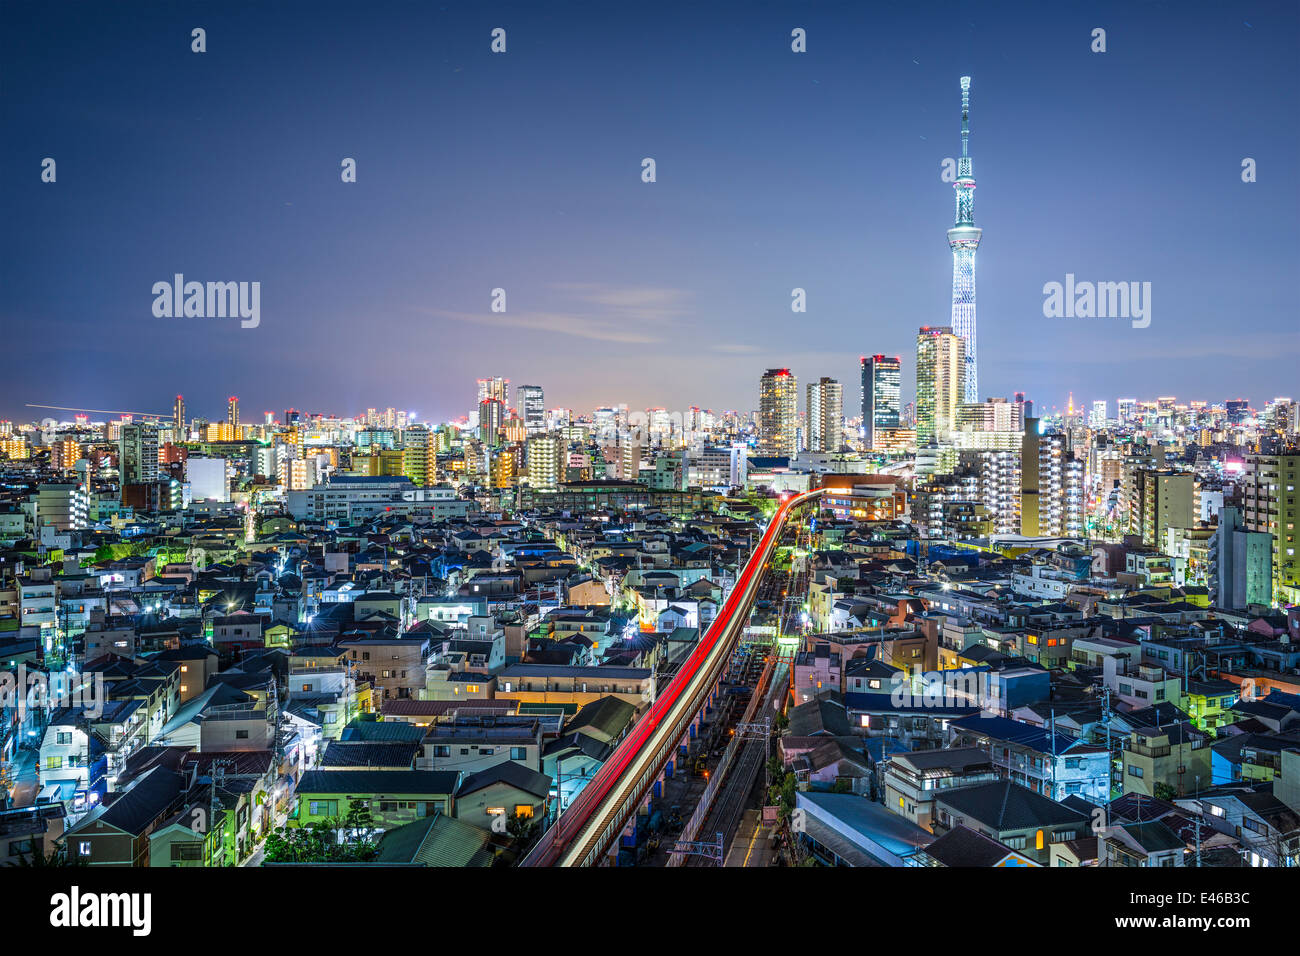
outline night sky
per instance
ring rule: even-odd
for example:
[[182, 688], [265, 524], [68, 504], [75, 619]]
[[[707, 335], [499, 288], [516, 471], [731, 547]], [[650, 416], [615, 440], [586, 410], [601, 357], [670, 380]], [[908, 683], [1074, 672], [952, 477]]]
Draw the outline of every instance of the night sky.
[[[943, 159], [959, 155], [960, 75], [973, 76], [971, 120], [978, 226], [978, 338], [982, 395], [1025, 393], [1042, 407], [1125, 397], [1300, 398], [1300, 311], [1295, 300], [1300, 122], [1300, 4], [1280, 3], [750, 3], [738, 4], [16, 3], [0, 5], [0, 354], [0, 416], [23, 421], [44, 417], [23, 402], [165, 413], [181, 391], [192, 414], [221, 419], [227, 394], [239, 394], [245, 420], [288, 407], [344, 415], [395, 405], [434, 422], [466, 414], [475, 401], [475, 378], [497, 375], [545, 387], [548, 406], [754, 409], [763, 368], [788, 365], [803, 383], [826, 374], [844, 381], [846, 414], [857, 414], [859, 355], [902, 354], [904, 400], [911, 400], [917, 326], [949, 323], [953, 187], [940, 179]], [[1152, 282], [1152, 325], [1136, 330], [1124, 319], [1044, 319], [1042, 286], [1069, 273], [1081, 280]], [[237, 319], [154, 318], [152, 285], [180, 273], [195, 281], [261, 281], [261, 326], [242, 330]], [[790, 312], [791, 288], [807, 290], [807, 314]], [[792, 28], [807, 29], [808, 53], [790, 52]], [[342, 158], [357, 159], [358, 183], [340, 182]], [[207, 29], [207, 53], [191, 53], [191, 28]], [[492, 28], [507, 29], [507, 53], [490, 52]], [[1092, 28], [1107, 29], [1107, 53], [1090, 52]], [[1258, 182], [1241, 182], [1242, 157], [1258, 161]], [[495, 287], [507, 290], [507, 313], [488, 311]], [[57, 160], [57, 183], [41, 183], [42, 158]], [[641, 158], [656, 159], [657, 183], [641, 182]]]

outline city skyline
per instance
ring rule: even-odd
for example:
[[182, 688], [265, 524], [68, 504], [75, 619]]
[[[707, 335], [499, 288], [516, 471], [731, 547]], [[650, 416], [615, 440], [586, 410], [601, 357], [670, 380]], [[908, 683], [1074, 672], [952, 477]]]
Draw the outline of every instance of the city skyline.
[[[1036, 21], [993, 12], [937, 33], [925, 12], [887, 10], [871, 21], [897, 48], [864, 57], [852, 45], [868, 28], [860, 13], [758, 13], [741, 28], [703, 12], [684, 36], [671, 15], [630, 37], [616, 12], [564, 23], [564, 61], [555, 28], [527, 9], [509, 13], [513, 43], [503, 57], [468, 39], [492, 26], [467, 12], [415, 15], [409, 32], [426, 46], [366, 21], [356, 43], [327, 43], [283, 11], [258, 11], [256, 32], [242, 29], [246, 8], [204, 13], [212, 43], [203, 60], [188, 51], [188, 21], [161, 8], [128, 31], [94, 13], [57, 27], [4, 53], [17, 85], [49, 67], [49, 103], [78, 102], [77, 111], [15, 97], [0, 107], [33, 172], [0, 185], [16, 226], [4, 243], [4, 317], [14, 352], [28, 357], [0, 395], [0, 416], [25, 421], [24, 403], [151, 409], [154, 393], [239, 393], [250, 407], [365, 408], [379, 390], [434, 421], [464, 415], [461, 380], [489, 363], [516, 382], [544, 378], [550, 406], [661, 405], [688, 391], [701, 407], [751, 409], [755, 370], [788, 366], [801, 381], [854, 381], [860, 354], [908, 354], [918, 326], [947, 324], [950, 289], [933, 230], [951, 215], [951, 184], [940, 175], [954, 148], [952, 87], [957, 76], [976, 76], [983, 214], [998, 241], [981, 251], [980, 399], [1023, 391], [1043, 408], [1064, 407], [1067, 394], [1117, 397], [1138, 374], [1156, 395], [1199, 392], [1211, 376], [1224, 394], [1287, 393], [1297, 355], [1282, 209], [1295, 207], [1297, 184], [1281, 172], [1298, 145], [1293, 124], [1279, 123], [1296, 69], [1272, 53], [1295, 21], [1294, 10], [1275, 4], [1246, 20], [1198, 9], [1184, 26], [1117, 6], [1096, 11], [1112, 38], [1105, 55], [1089, 50], [1091, 20], [1049, 11]], [[150, 285], [177, 272], [203, 280], [262, 282], [261, 323], [254, 329], [207, 319], [154, 318]], [[1152, 281], [1154, 324], [1043, 318], [1043, 285], [1071, 274], [1095, 281]], [[259, 106], [262, 52], [293, 32], [300, 81], [278, 77]], [[142, 64], [82, 95], [101, 43]], [[1208, 81], [1189, 59], [1204, 30], [1213, 30], [1225, 73]], [[485, 131], [487, 144], [448, 149], [431, 130]], [[278, 113], [293, 103], [302, 136], [276, 135]], [[809, 53], [789, 53], [791, 16], [809, 33]], [[325, 55], [361, 69], [361, 77], [333, 80]], [[38, 160], [60, 159], [58, 182], [41, 183]], [[339, 182], [341, 158], [356, 157], [357, 183]], [[36, 9], [13, 4], [5, 16], [20, 28]], [[635, 117], [609, 117], [614, 102], [642, 103]], [[1241, 182], [1243, 156], [1259, 162], [1259, 182]], [[791, 289], [806, 290], [808, 313], [790, 313]], [[915, 395], [914, 362], [903, 363], [903, 396]], [[647, 78], [668, 61], [675, 77], [661, 88]], [[603, 136], [578, 149], [583, 127], [599, 121]], [[640, 180], [644, 156], [657, 159], [657, 182]], [[507, 312], [491, 312], [492, 289], [507, 290]], [[580, 84], [591, 70], [610, 78], [602, 91]], [[411, 124], [436, 99], [438, 124]], [[256, 159], [229, 144], [259, 142]], [[1222, 242], [1183, 243], [1190, 232]], [[1228, 108], [1249, 97], [1258, 109]]]
[[[676, 870], [685, 883], [739, 869], [905, 871], [941, 900], [993, 868], [1037, 869], [1075, 894], [1081, 931], [1151, 929], [1248, 930], [1286, 921], [1277, 875], [1300, 867], [1300, 319], [1293, 294], [1300, 16], [1297, 0], [981, 4], [971, 0], [870, 3], [424, 4], [409, 0], [79, 4], [10, 0], [0, 5], [0, 355], [0, 867], [21, 875], [11, 911], [65, 929], [177, 940], [214, 906], [183, 870], [225, 889], [222, 914], [294, 942], [340, 921], [282, 892], [301, 867], [347, 866], [344, 900], [376, 890], [394, 915], [431, 912], [419, 867], [497, 885], [497, 870], [584, 869], [610, 887], [638, 869]], [[975, 926], [1060, 929], [1059, 908], [995, 899]], [[551, 922], [549, 899], [519, 917]]]
[[[1123, 404], [1155, 406], [1173, 401], [1175, 407], [1186, 409], [1198, 406], [1217, 408], [1240, 405], [1258, 413], [1277, 401], [1289, 402], [1295, 399], [1291, 393], [1257, 398], [1238, 396], [1229, 397], [1132, 395], [1124, 394], [1102, 398], [1068, 396], [1065, 406], [1044, 406], [1020, 392], [1004, 396], [988, 396], [985, 400], [1030, 401], [1041, 415], [1061, 419], [1070, 415], [1087, 420], [1099, 403], [1117, 413]], [[39, 425], [48, 418], [61, 425], [73, 425], [82, 416], [89, 423], [98, 424], [137, 420], [175, 421], [178, 407], [188, 420], [199, 419], [212, 423], [228, 421], [219, 414], [190, 413], [193, 409], [183, 394], [178, 394], [173, 401], [173, 412], [71, 408], [33, 407], [17, 419], [0, 419], [16, 427]], [[472, 401], [463, 413], [445, 418], [427, 417], [416, 410], [393, 405], [371, 404], [355, 410], [297, 408], [293, 403], [277, 403], [277, 409], [264, 409], [258, 416], [257, 425], [269, 414], [273, 423], [285, 424], [285, 412], [291, 412], [305, 420], [317, 417], [333, 421], [362, 421], [371, 412], [393, 412], [413, 424], [437, 425], [462, 423], [466, 427], [473, 427], [480, 402]], [[579, 418], [590, 421], [602, 410], [622, 408], [630, 412], [666, 411], [671, 412], [706, 411], [716, 415], [734, 414], [743, 418], [758, 418], [761, 410], [761, 387], [749, 406], [717, 407], [688, 403], [680, 407], [661, 405], [636, 406], [624, 401], [605, 401], [589, 407], [580, 407], [546, 404], [541, 412], [569, 411]], [[514, 411], [523, 422], [525, 409], [520, 401], [503, 402], [503, 411]], [[895, 356], [861, 356], [859, 366], [873, 358], [884, 359], [892, 365]], [[846, 410], [842, 420], [862, 422], [861, 414], [849, 414]], [[798, 404], [797, 416], [801, 418], [807, 414], [806, 401]], [[213, 403], [229, 410], [229, 399]], [[1118, 421], [1118, 414], [1108, 414], [1106, 421]], [[529, 385], [522, 388], [542, 390], [542, 386]], [[96, 414], [62, 414], [67, 412]]]

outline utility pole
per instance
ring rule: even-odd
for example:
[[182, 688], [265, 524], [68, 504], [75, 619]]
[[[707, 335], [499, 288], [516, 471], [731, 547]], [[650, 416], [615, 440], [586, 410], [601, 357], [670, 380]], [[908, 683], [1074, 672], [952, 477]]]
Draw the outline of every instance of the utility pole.
[[277, 801], [278, 780], [283, 757], [280, 727], [280, 712], [278, 698], [278, 685], [277, 678], [272, 673], [272, 678], [268, 704], [268, 716], [271, 722], [270, 730], [272, 735], [273, 763], [273, 772], [276, 776], [277, 783], [272, 786], [268, 826], [274, 826]]
[[[228, 762], [226, 759], [216, 759], [209, 765], [210, 789], [209, 814], [207, 824], [207, 830], [217, 827], [217, 823], [221, 809], [218, 794], [218, 788], [224, 783], [225, 769]], [[218, 831], [218, 843], [224, 850], [224, 819]], [[205, 831], [205, 840], [207, 835]]]
[[1108, 804], [1111, 795], [1113, 774], [1113, 754], [1111, 746], [1110, 720], [1111, 716], [1109, 701], [1109, 688], [1103, 684], [1102, 693], [1103, 701], [1101, 719], [1106, 735], [1107, 768], [1106, 779], [1106, 796]]
[[1057, 764], [1056, 741], [1055, 718], [1054, 707], [1050, 712], [1050, 734], [1052, 761], [1051, 771], [1050, 796], [1051, 800], [1056, 800], [1056, 780]]
[[563, 790], [561, 764], [562, 764], [563, 754], [557, 753], [556, 764], [557, 799], [556, 806], [555, 820], [557, 823], [563, 811]]

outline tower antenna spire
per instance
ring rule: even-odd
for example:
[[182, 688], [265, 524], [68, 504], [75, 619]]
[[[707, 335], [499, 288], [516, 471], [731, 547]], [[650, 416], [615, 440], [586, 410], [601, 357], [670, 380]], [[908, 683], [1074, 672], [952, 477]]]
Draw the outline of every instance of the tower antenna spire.
[[971, 404], [979, 402], [976, 329], [975, 259], [982, 232], [975, 224], [973, 206], [976, 183], [973, 174], [973, 163], [968, 150], [969, 126], [969, 105], [971, 76], [960, 77], [962, 100], [962, 154], [957, 164], [957, 176], [954, 183], [956, 204], [955, 225], [946, 233], [953, 256], [953, 287], [951, 327], [964, 344], [964, 383], [962, 389], [965, 402]]
[[962, 158], [968, 157], [969, 117], [969, 95], [971, 76], [962, 76], [960, 82], [962, 93]]

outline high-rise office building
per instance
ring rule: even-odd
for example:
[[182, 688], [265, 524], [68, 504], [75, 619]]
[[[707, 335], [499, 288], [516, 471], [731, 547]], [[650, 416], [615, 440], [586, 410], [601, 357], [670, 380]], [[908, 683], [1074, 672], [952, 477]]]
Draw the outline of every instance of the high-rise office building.
[[517, 400], [518, 410], [523, 420], [526, 432], [531, 435], [546, 431], [546, 412], [543, 387], [534, 385], [520, 385], [517, 389]]
[[1107, 402], [1104, 400], [1097, 400], [1092, 403], [1089, 423], [1092, 428], [1096, 429], [1100, 429], [1104, 428], [1107, 422]]
[[884, 444], [882, 432], [888, 429], [897, 429], [901, 426], [900, 415], [901, 408], [900, 389], [901, 358], [875, 355], [861, 358], [861, 396], [862, 436], [865, 446], [870, 449], [880, 449]]
[[918, 447], [933, 445], [946, 438], [955, 426], [958, 407], [963, 403], [965, 392], [965, 362], [964, 343], [951, 327], [923, 327], [918, 331], [917, 346], [917, 380], [916, 425]]
[[157, 424], [150, 422], [133, 422], [121, 424], [119, 440], [119, 475], [121, 485], [157, 482], [159, 475], [159, 453]]
[[976, 348], [976, 285], [975, 274], [976, 252], [980, 243], [982, 230], [974, 225], [973, 204], [976, 185], [968, 149], [969, 127], [969, 92], [972, 78], [965, 76], [960, 79], [962, 98], [962, 152], [957, 164], [957, 177], [954, 183], [956, 194], [956, 222], [947, 234], [953, 258], [951, 325], [953, 331], [964, 343], [964, 365], [963, 400], [967, 403], [978, 403], [977, 353]]
[[177, 433], [179, 440], [184, 440], [186, 433], [186, 417], [184, 400], [182, 395], [178, 394], [175, 399], [173, 407], [173, 424]]
[[650, 444], [657, 448], [671, 443], [673, 439], [674, 428], [671, 414], [663, 407], [645, 409], [645, 420]]
[[788, 368], [767, 369], [760, 381], [759, 414], [759, 448], [762, 455], [793, 457], [798, 453], [797, 437], [798, 423], [797, 380]]
[[1297, 525], [1300, 521], [1300, 495], [1296, 492], [1300, 481], [1300, 453], [1293, 450], [1283, 454], [1246, 456], [1244, 479], [1242, 491], [1245, 523], [1250, 530], [1272, 534], [1273, 601], [1283, 605], [1300, 603], [1300, 560], [1297, 556]]
[[593, 415], [593, 430], [595, 439], [601, 443], [617, 443], [620, 439], [621, 433], [626, 429], [628, 415], [626, 406], [602, 406], [595, 409]]
[[504, 422], [504, 403], [498, 399], [490, 397], [479, 401], [479, 425], [478, 436], [480, 441], [487, 445], [495, 445], [498, 441]]
[[831, 453], [840, 451], [843, 441], [842, 384], [828, 377], [822, 377], [818, 382], [809, 384], [807, 388], [807, 431], [809, 451]]
[[227, 421], [234, 438], [238, 440], [239, 434], [239, 401], [237, 396], [230, 396], [228, 400]]
[[501, 403], [504, 408], [508, 403], [509, 380], [500, 377], [477, 380], [478, 392], [478, 400], [479, 404], [488, 399], [493, 399]]

